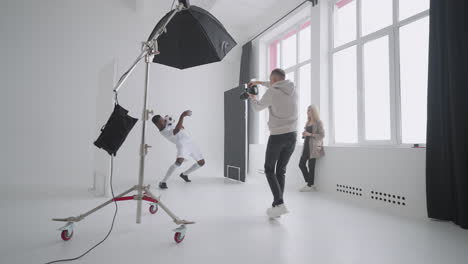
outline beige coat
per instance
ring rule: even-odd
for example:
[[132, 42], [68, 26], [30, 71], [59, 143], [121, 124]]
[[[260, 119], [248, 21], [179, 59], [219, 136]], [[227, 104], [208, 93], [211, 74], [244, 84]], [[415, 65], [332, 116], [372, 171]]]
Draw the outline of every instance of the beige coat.
[[309, 140], [310, 159], [323, 157], [325, 154], [323, 147], [323, 138], [325, 137], [324, 132], [323, 124], [321, 121], [317, 121], [313, 126], [312, 124], [312, 135]]

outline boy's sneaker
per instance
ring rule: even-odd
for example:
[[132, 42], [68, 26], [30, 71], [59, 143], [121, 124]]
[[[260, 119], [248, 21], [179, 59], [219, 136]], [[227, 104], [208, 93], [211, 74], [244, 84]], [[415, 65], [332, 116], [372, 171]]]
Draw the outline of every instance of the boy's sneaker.
[[282, 215], [289, 213], [289, 210], [284, 206], [286, 205], [283, 204], [270, 208], [267, 209], [267, 215], [271, 218], [277, 218], [281, 216]]
[[315, 185], [310, 186], [308, 185], [307, 185], [303, 187], [298, 191], [303, 192], [310, 192], [315, 191], [317, 190]]
[[191, 182], [191, 181], [188, 177], [188, 175], [185, 175], [182, 173], [179, 175], [181, 179], [182, 178], [185, 182]]
[[159, 184], [159, 188], [162, 189], [168, 189], [167, 184], [164, 182], [160, 182]]

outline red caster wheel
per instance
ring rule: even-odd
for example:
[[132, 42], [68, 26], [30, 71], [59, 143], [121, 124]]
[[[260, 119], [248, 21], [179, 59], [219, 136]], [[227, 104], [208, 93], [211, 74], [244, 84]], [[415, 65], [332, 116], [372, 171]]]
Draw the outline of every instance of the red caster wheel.
[[174, 236], [174, 241], [177, 243], [181, 243], [184, 239], [185, 237], [186, 236], [179, 232], [176, 232]]
[[152, 204], [149, 208], [149, 212], [152, 214], [156, 214], [156, 213], [158, 210], [158, 206], [153, 204], [153, 206]]
[[69, 232], [68, 230], [64, 230], [61, 232], [61, 236], [62, 240], [67, 241], [68, 241], [72, 238], [73, 234], [73, 231]]

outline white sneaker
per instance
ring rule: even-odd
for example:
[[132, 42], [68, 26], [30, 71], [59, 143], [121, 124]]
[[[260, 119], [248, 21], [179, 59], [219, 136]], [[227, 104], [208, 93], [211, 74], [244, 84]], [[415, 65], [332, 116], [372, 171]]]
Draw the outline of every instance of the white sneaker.
[[303, 187], [298, 191], [303, 192], [309, 192], [316, 191], [317, 189], [315, 185], [311, 186], [306, 185], [306, 186]]
[[266, 212], [266, 213], [271, 219], [281, 217], [279, 216], [273, 216], [273, 208], [275, 207], [271, 207], [267, 209]]
[[289, 211], [284, 204], [283, 204], [267, 209], [267, 215], [271, 218], [277, 218], [281, 216], [282, 215], [289, 213]]

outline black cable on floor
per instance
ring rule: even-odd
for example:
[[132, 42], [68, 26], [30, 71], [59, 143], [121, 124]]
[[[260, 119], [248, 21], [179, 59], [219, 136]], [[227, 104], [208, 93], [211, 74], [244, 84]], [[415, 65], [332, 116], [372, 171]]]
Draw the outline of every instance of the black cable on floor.
[[[77, 260], [81, 258], [86, 255], [94, 249], [100, 245], [108, 238], [112, 231], [114, 226], [114, 224], [118, 210], [118, 206], [116, 201], [114, 200], [115, 208], [115, 210], [111, 226], [106, 236], [98, 243], [78, 257], [66, 259], [62, 259], [49, 262], [45, 263], [48, 264], [63, 262], [68, 262]], [[112, 180], [113, 180], [113, 170], [114, 166], [113, 161], [113, 157], [111, 154], [111, 164], [110, 181], [110, 185], [112, 197], [115, 199]]]

